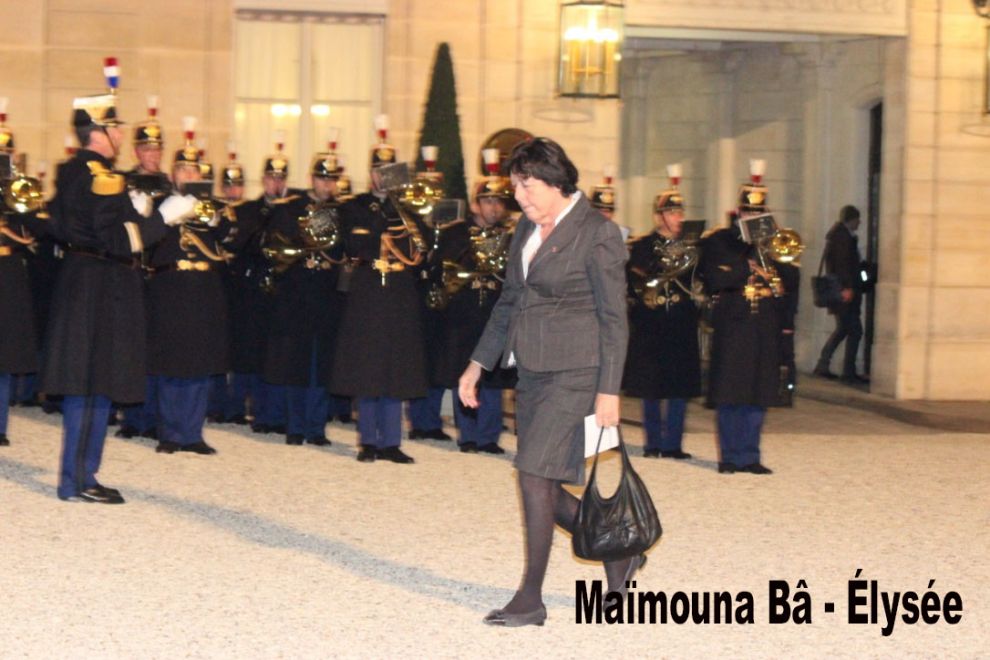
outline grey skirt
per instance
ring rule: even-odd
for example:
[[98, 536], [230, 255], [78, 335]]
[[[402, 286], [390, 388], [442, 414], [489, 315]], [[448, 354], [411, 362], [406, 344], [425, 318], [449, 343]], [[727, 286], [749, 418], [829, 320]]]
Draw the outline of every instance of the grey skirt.
[[519, 367], [515, 401], [517, 421], [518, 449], [514, 464], [519, 471], [547, 478], [581, 485], [584, 481], [584, 417], [593, 413], [599, 369], [595, 367], [553, 372], [534, 372]]

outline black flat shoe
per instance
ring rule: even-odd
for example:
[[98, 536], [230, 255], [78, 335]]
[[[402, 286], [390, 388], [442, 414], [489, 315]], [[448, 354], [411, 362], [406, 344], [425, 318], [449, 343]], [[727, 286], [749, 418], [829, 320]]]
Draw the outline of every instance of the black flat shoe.
[[166, 441], [160, 441], [155, 449], [156, 453], [161, 453], [172, 454], [180, 450], [182, 448], [177, 443]]
[[386, 460], [400, 464], [410, 464], [415, 462], [413, 458], [401, 451], [399, 447], [395, 446], [377, 450], [377, 458], [381, 460]]
[[771, 469], [759, 463], [754, 463], [745, 466], [737, 467], [735, 471], [740, 472], [762, 475], [772, 474], [773, 472]]
[[202, 455], [212, 455], [217, 453], [217, 450], [203, 441], [195, 443], [181, 446], [180, 451], [194, 453]]
[[479, 449], [476, 443], [472, 442], [466, 442], [459, 445], [459, 451], [462, 453], [478, 453]]
[[718, 472], [721, 474], [732, 474], [736, 472], [737, 468], [734, 464], [722, 462], [718, 464]]
[[134, 437], [140, 435], [140, 433], [137, 428], [127, 425], [122, 425], [115, 431], [114, 436], [118, 438], [129, 439]]
[[483, 622], [487, 625], [509, 627], [518, 627], [530, 625], [543, 626], [547, 616], [546, 607], [541, 605], [539, 608], [530, 612], [514, 614], [506, 612], [500, 609], [493, 610], [484, 617]]
[[148, 439], [157, 440], [158, 438], [157, 430], [153, 428], [139, 434], [143, 437]]
[[5, 434], [0, 434], [0, 446], [9, 446], [10, 442], [8, 438]]
[[477, 451], [482, 453], [486, 453], [500, 455], [505, 453], [505, 450], [496, 443], [491, 443], [483, 445], [477, 447]]
[[93, 503], [104, 504], [122, 504], [126, 502], [119, 492], [111, 492], [111, 489], [107, 489], [100, 486], [95, 486], [86, 489], [74, 495], [66, 497], [59, 497], [64, 501]]
[[329, 446], [332, 444], [330, 440], [322, 436], [320, 437], [307, 438], [304, 442], [317, 446]]
[[690, 459], [692, 458], [692, 454], [685, 452], [681, 450], [672, 450], [670, 451], [661, 451], [659, 456], [666, 458], [671, 458], [681, 460]]
[[360, 450], [357, 455], [357, 460], [360, 462], [374, 462], [377, 457], [377, 449], [372, 446], [362, 445]]
[[660, 455], [660, 450], [656, 449], [644, 449], [643, 456], [647, 458], [658, 458]]
[[286, 436], [285, 444], [290, 445], [302, 445], [304, 441], [303, 435], [299, 434], [290, 434]]

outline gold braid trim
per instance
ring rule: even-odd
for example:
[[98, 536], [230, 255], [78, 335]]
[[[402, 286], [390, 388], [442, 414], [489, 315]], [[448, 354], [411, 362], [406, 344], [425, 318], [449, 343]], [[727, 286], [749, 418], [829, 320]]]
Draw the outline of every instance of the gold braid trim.
[[394, 237], [386, 231], [381, 234], [381, 257], [386, 259], [390, 256], [407, 266], [415, 266], [421, 264], [423, 257], [423, 253], [414, 247], [415, 256], [411, 258], [407, 257], [396, 246], [394, 241], [397, 239], [409, 239], [412, 245], [413, 240], [408, 231], [404, 231], [398, 234]]
[[0, 234], [22, 245], [28, 246], [34, 244], [34, 239], [31, 237], [24, 237], [14, 232], [5, 224], [0, 224]]
[[231, 259], [232, 255], [219, 246], [216, 253], [206, 245], [200, 237], [195, 234], [195, 232], [183, 226], [181, 230], [180, 245], [181, 249], [189, 249], [190, 243], [210, 260], [227, 262]]

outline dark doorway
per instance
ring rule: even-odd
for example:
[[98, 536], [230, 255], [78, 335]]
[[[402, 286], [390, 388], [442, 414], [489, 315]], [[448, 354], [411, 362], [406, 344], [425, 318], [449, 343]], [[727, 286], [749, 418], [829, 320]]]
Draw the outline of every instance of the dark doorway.
[[864, 256], [870, 281], [865, 299], [864, 337], [863, 348], [864, 374], [871, 374], [871, 359], [874, 337], [875, 291], [874, 286], [877, 278], [879, 253], [880, 187], [882, 159], [882, 137], [883, 103], [878, 103], [870, 109], [869, 145], [868, 160], [868, 198], [866, 243]]

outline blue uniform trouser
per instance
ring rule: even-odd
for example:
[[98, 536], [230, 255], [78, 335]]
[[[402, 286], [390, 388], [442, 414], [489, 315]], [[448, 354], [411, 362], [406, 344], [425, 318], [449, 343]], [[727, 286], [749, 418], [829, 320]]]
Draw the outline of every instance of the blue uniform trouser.
[[208, 415], [214, 415], [226, 418], [226, 414], [228, 407], [229, 394], [227, 378], [227, 374], [218, 374], [210, 377], [209, 384]]
[[454, 402], [454, 419], [459, 432], [458, 444], [474, 443], [480, 447], [498, 442], [501, 433], [503, 409], [502, 400], [503, 394], [502, 390], [481, 387], [478, 391], [479, 405], [477, 409], [470, 409], [463, 406], [458, 399]]
[[646, 449], [665, 451], [676, 451], [682, 449], [682, 444], [687, 404], [687, 399], [642, 399], [643, 423], [646, 436]]
[[227, 409], [223, 412], [227, 419], [241, 415], [247, 415], [247, 399], [251, 399], [253, 409], [258, 386], [261, 382], [261, 377], [256, 374], [247, 374], [231, 373], [230, 378], [230, 397], [227, 401]]
[[12, 378], [11, 374], [0, 373], [0, 435], [5, 435], [8, 427], [8, 421], [10, 397]]
[[717, 420], [722, 462], [738, 466], [746, 466], [760, 462], [760, 435], [766, 411], [764, 407], [743, 404], [737, 405], [722, 404], [717, 406]]
[[329, 405], [329, 398], [325, 388], [319, 383], [317, 371], [317, 356], [316, 345], [314, 341], [310, 363], [309, 386], [287, 386], [287, 435], [301, 435], [307, 439], [316, 439], [324, 437]]
[[427, 397], [411, 399], [408, 406], [408, 415], [412, 428], [416, 430], [427, 431], [441, 429], [443, 425], [440, 413], [443, 396], [445, 389], [441, 388], [429, 387]]
[[[12, 376], [7, 397], [11, 404], [28, 402], [34, 400], [36, 393], [37, 374], [33, 373]], [[0, 429], [0, 433], [4, 432]]]
[[381, 449], [400, 446], [401, 440], [402, 404], [400, 399], [385, 397], [357, 398], [358, 422], [358, 428], [361, 445], [375, 447]]
[[182, 445], [189, 445], [204, 441], [202, 434], [207, 409], [209, 386], [209, 377], [184, 378], [164, 377], [160, 378], [158, 397], [159, 405], [159, 440]]
[[261, 380], [258, 385], [253, 405], [254, 423], [272, 427], [286, 425], [286, 386], [274, 385]]
[[57, 493], [60, 498], [67, 498], [96, 485], [96, 476], [100, 466], [106, 434], [108, 418], [111, 402], [107, 396], [65, 396], [62, 403], [63, 417], [63, 441], [59, 481]]
[[158, 413], [159, 409], [158, 398], [160, 376], [149, 375], [146, 379], [146, 388], [144, 404], [122, 407], [122, 425], [136, 429], [140, 433], [146, 433], [157, 428], [159, 420]]

